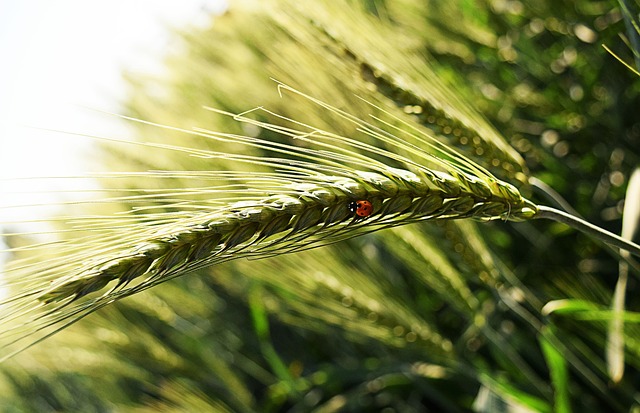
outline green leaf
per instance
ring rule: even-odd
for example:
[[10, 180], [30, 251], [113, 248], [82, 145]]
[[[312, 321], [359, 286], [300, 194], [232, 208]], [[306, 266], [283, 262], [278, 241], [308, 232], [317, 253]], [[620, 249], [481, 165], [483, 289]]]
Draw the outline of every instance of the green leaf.
[[522, 411], [547, 412], [553, 412], [552, 407], [545, 401], [530, 394], [524, 392], [505, 380], [498, 378], [497, 379], [486, 374], [482, 374], [480, 380], [486, 388], [490, 391], [491, 395], [487, 398], [487, 402], [479, 403], [480, 398], [476, 399], [475, 410], [482, 412], [495, 412], [496, 402], [500, 404], [505, 403], [499, 411], [513, 411], [519, 409]]
[[546, 361], [549, 370], [554, 391], [554, 396], [555, 400], [554, 405], [556, 413], [567, 413], [571, 412], [569, 393], [569, 378], [567, 366], [567, 362], [560, 351], [548, 340], [546, 336], [553, 333], [549, 329], [545, 329], [543, 333], [539, 338], [540, 345]]
[[577, 312], [596, 310], [601, 308], [594, 303], [586, 300], [574, 299], [562, 299], [558, 300], [550, 301], [542, 308], [541, 313], [546, 316], [556, 313], [565, 315]]
[[[629, 269], [629, 265], [625, 260], [621, 260], [619, 264], [619, 275], [612, 302], [612, 310], [615, 316], [610, 323], [607, 339], [606, 347], [607, 369], [609, 376], [614, 383], [619, 383], [622, 379], [624, 372], [624, 362], [625, 358], [624, 351], [625, 344], [624, 335], [624, 317], [625, 301]], [[640, 168], [635, 170], [630, 179], [627, 189], [623, 214], [622, 229], [621, 236], [626, 239], [631, 241], [637, 231], [640, 220]], [[629, 253], [625, 251], [621, 251], [622, 257], [629, 257]]]

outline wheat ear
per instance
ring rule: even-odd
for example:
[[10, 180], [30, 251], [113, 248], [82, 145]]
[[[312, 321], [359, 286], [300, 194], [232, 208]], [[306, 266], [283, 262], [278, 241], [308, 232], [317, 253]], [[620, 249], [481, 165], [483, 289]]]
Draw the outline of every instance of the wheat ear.
[[[326, 175], [306, 176], [304, 180], [285, 186], [278, 194], [255, 201], [241, 201], [215, 212], [198, 215], [179, 225], [172, 223], [153, 228], [145, 240], [127, 250], [103, 257], [81, 273], [54, 283], [36, 298], [47, 303], [71, 297], [75, 299], [103, 288], [113, 280], [117, 281], [116, 289], [122, 288], [138, 277], [147, 276], [145, 283], [155, 284], [180, 274], [234, 258], [262, 256], [302, 250], [318, 245], [336, 242], [362, 233], [392, 226], [400, 222], [407, 223], [425, 220], [473, 218], [480, 220], [506, 219], [515, 220], [529, 219], [536, 214], [536, 207], [518, 195], [513, 187], [500, 183], [500, 193], [495, 193], [482, 181], [458, 172], [455, 177], [443, 172], [426, 170], [419, 176], [409, 171], [389, 168], [385, 173], [351, 171], [354, 176]], [[374, 213], [362, 219], [348, 209], [351, 202], [364, 199], [372, 203]]]
[[[289, 120], [299, 129], [294, 129], [253, 120], [243, 115], [232, 115], [236, 120], [316, 145], [319, 149], [299, 148], [250, 137], [226, 134], [196, 129], [202, 136], [220, 141], [231, 141], [285, 155], [289, 158], [258, 158], [240, 154], [188, 151], [199, 156], [232, 158], [240, 163], [260, 163], [280, 171], [262, 177], [270, 179], [269, 197], [236, 202], [190, 218], [177, 225], [173, 223], [153, 228], [147, 238], [130, 246], [128, 250], [105, 257], [81, 273], [55, 283], [38, 297], [41, 301], [48, 302], [80, 297], [103, 288], [111, 281], [117, 280], [116, 289], [120, 289], [142, 275], [148, 276], [145, 284], [151, 284], [226, 260], [242, 257], [259, 257], [301, 250], [338, 241], [379, 229], [423, 220], [473, 218], [479, 220], [523, 220], [533, 218], [537, 212], [536, 206], [522, 197], [516, 188], [491, 176], [488, 172], [424, 133], [418, 137], [414, 128], [410, 133], [411, 137], [431, 148], [433, 152], [417, 152], [417, 147], [408, 140], [403, 141], [385, 131], [280, 83], [279, 90], [297, 94], [319, 105], [328, 111], [352, 122], [368, 135], [385, 144], [421, 155], [425, 161], [441, 168], [436, 170], [386, 150]], [[373, 213], [365, 219], [353, 215], [348, 206], [359, 199], [372, 203]], [[376, 155], [381, 155], [415, 170], [393, 168], [373, 158], [354, 152], [353, 148]], [[378, 121], [398, 132], [404, 131], [386, 121]], [[339, 148], [335, 141], [350, 144], [352, 148]], [[316, 161], [293, 160], [296, 156]], [[354, 169], [345, 169], [344, 164], [353, 165]]]
[[[243, 146], [247, 150], [234, 153], [195, 149], [155, 143], [133, 143], [148, 148], [207, 159], [231, 160], [237, 169], [250, 164], [252, 171], [218, 171], [146, 172], [149, 178], [180, 175], [214, 184], [199, 188], [148, 191], [147, 195], [121, 196], [109, 202], [135, 202], [130, 211], [118, 215], [61, 218], [62, 224], [79, 235], [52, 244], [31, 247], [37, 254], [15, 262], [5, 273], [6, 284], [16, 292], [0, 302], [1, 318], [0, 345], [20, 350], [107, 304], [170, 279], [207, 266], [238, 258], [260, 258], [317, 247], [381, 229], [413, 222], [438, 219], [523, 220], [532, 218], [537, 212], [536, 206], [522, 197], [515, 187], [497, 179], [480, 167], [432, 138], [428, 131], [416, 128], [395, 115], [372, 105], [374, 125], [280, 84], [281, 92], [294, 92], [354, 126], [351, 137], [342, 136], [288, 119], [279, 118], [286, 126], [252, 120], [249, 113], [228, 116], [291, 140], [284, 143], [262, 138], [213, 132], [205, 130], [184, 130], [161, 125], [154, 126], [192, 135], [221, 144], [230, 143]], [[361, 217], [351, 211], [350, 204], [362, 200], [369, 201], [374, 209], [369, 216]], [[261, 108], [267, 116], [278, 116]], [[164, 209], [157, 209], [164, 199]], [[149, 206], [138, 206], [147, 201]]]
[[[111, 198], [109, 202], [134, 202], [136, 207], [121, 215], [60, 219], [79, 236], [50, 244], [30, 246], [32, 252], [43, 252], [15, 262], [5, 273], [5, 284], [16, 292], [0, 302], [0, 345], [6, 353], [0, 356], [5, 358], [47, 337], [104, 305], [192, 271], [237, 258], [262, 258], [322, 246], [381, 229], [421, 221], [446, 219], [505, 220], [518, 221], [536, 218], [551, 218], [548, 211], [523, 198], [515, 187], [496, 178], [483, 168], [433, 138], [428, 131], [405, 122], [398, 116], [372, 105], [374, 125], [283, 85], [279, 85], [281, 92], [292, 92], [318, 105], [332, 115], [352, 123], [359, 138], [342, 136], [281, 117], [286, 126], [250, 119], [248, 113], [237, 115], [219, 112], [290, 140], [286, 143], [256, 137], [213, 132], [201, 129], [187, 130], [137, 120], [157, 127], [197, 136], [219, 144], [230, 143], [244, 147], [247, 151], [236, 153], [196, 149], [155, 143], [138, 143], [134, 145], [207, 159], [230, 160], [237, 167], [250, 164], [253, 171], [194, 171], [145, 173], [151, 178], [183, 176], [217, 184], [195, 189], [149, 190], [149, 194]], [[364, 216], [354, 214], [351, 203], [366, 200], [373, 210]], [[260, 107], [263, 115], [278, 116]], [[136, 206], [141, 202], [149, 202], [150, 206]]]

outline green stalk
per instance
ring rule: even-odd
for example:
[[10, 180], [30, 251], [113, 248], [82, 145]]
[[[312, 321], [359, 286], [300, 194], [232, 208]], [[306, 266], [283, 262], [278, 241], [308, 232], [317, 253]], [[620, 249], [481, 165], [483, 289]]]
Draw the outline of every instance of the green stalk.
[[553, 208], [545, 206], [538, 206], [538, 211], [534, 218], [541, 219], [550, 219], [567, 225], [575, 229], [600, 240], [615, 247], [628, 251], [633, 255], [640, 256], [640, 246], [621, 237], [603, 229], [584, 220], [563, 211]]

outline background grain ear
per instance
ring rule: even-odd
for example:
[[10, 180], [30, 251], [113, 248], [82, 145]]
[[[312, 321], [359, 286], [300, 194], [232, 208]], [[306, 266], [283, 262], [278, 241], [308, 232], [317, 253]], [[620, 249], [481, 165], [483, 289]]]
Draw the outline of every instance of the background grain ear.
[[634, 241], [637, 237], [638, 233], [638, 228], [640, 228], [640, 168], [636, 168], [631, 175], [628, 182], [624, 204], [622, 224], [622, 230], [621, 234], [623, 238]]
[[[611, 304], [614, 317], [610, 322], [606, 352], [608, 373], [614, 383], [620, 383], [623, 378], [625, 367], [625, 357], [624, 314], [629, 272], [629, 263], [625, 260], [621, 260], [619, 264], [619, 274]], [[622, 229], [621, 236], [626, 239], [635, 240], [640, 224], [640, 169], [636, 168], [629, 180], [626, 193], [622, 219]], [[629, 258], [630, 254], [626, 251], [620, 251], [623, 257]]]

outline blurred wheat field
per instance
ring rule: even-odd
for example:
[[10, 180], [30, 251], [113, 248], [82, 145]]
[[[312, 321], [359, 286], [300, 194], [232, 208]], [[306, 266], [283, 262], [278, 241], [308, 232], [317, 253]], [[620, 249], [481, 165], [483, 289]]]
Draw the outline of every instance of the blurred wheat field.
[[[585, 216], [614, 231], [619, 228], [627, 178], [639, 159], [638, 80], [622, 66], [616, 68], [592, 36], [614, 48], [625, 21], [615, 2], [543, 2], [532, 6], [517, 2], [458, 2], [447, 3], [324, 1], [309, 3], [238, 1], [207, 28], [183, 31], [184, 53], [166, 57], [171, 76], [161, 79], [130, 76], [131, 97], [123, 111], [135, 121], [137, 145], [95, 136], [102, 148], [104, 173], [93, 176], [105, 188], [67, 207], [63, 216], [51, 220], [60, 238], [55, 255], [28, 234], [4, 235], [15, 259], [7, 268], [17, 274], [10, 287], [24, 294], [3, 318], [3, 345], [34, 331], [23, 346], [86, 314], [92, 314], [1, 364], [0, 401], [3, 411], [430, 411], [627, 411], [637, 408], [638, 342], [636, 273], [629, 278], [623, 335], [624, 375], [613, 382], [607, 370], [606, 343], [617, 276], [617, 259], [606, 254], [601, 245], [555, 224], [521, 222], [513, 225], [502, 220], [530, 217], [531, 177], [538, 176], [560, 192]], [[205, 234], [210, 245], [222, 245], [220, 259], [171, 272], [180, 263], [201, 255], [188, 234], [205, 231], [200, 218], [229, 204], [229, 216], [211, 218], [206, 228], [227, 228]], [[274, 203], [306, 217], [267, 227], [251, 214], [256, 205]], [[475, 195], [473, 204], [456, 197], [410, 205], [404, 190], [433, 195], [434, 190]], [[374, 214], [362, 220], [349, 214], [347, 205], [361, 196], [373, 199]], [[419, 221], [418, 211], [431, 219], [438, 208], [443, 218], [498, 219], [480, 223], [467, 219], [434, 219], [397, 227], [398, 220]], [[138, 276], [111, 276], [134, 268], [156, 274], [146, 282]], [[59, 278], [81, 267], [103, 278]], [[293, 234], [264, 248], [255, 240], [268, 240], [287, 229]], [[339, 176], [342, 190], [332, 193], [322, 183]], [[151, 233], [161, 241], [131, 249], [133, 240], [148, 239]], [[494, 203], [499, 193], [502, 201], [478, 211], [480, 195]], [[438, 169], [427, 189], [416, 182]], [[172, 259], [158, 265], [156, 252], [171, 253]], [[162, 232], [179, 221], [188, 231]], [[326, 202], [320, 210], [312, 202]]]

